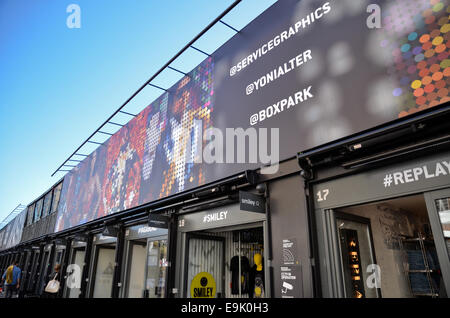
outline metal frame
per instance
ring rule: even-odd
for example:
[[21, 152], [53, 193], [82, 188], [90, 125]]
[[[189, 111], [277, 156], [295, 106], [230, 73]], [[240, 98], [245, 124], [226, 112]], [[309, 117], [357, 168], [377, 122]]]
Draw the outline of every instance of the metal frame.
[[[133, 251], [132, 246], [137, 245], [144, 246], [146, 250], [146, 255], [147, 253], [147, 245], [148, 239], [146, 238], [142, 238], [138, 239], [134, 239], [126, 240], [126, 247], [124, 251], [124, 254], [126, 254], [125, 263], [125, 265], [123, 269], [123, 275], [122, 290], [121, 294], [122, 298], [129, 298], [128, 295], [128, 290], [130, 283], [129, 279], [130, 275], [132, 258], [133, 258]], [[144, 240], [146, 242], [141, 242], [140, 240]]]
[[[215, 19], [177, 53], [163, 66], [155, 73], [135, 92], [103, 123], [59, 166], [52, 174], [53, 177], [74, 155], [82, 155], [77, 153], [85, 144], [89, 142], [92, 137], [94, 137], [107, 123], [123, 126], [123, 125], [111, 122], [111, 119], [117, 114], [136, 96], [147, 86], [151, 86], [166, 90], [155, 85], [150, 83], [183, 53], [189, 48], [192, 48], [200, 52], [209, 56], [211, 56], [197, 48], [193, 47], [193, 44], [200, 38], [217, 23], [220, 22], [230, 28], [237, 32], [240, 32], [221, 20], [225, 16], [235, 7], [243, 0], [236, 0]], [[186, 73], [176, 70], [176, 71], [184, 74]], [[89, 155], [83, 155], [87, 157]]]
[[427, 192], [424, 195], [429, 217], [439, 262], [440, 268], [442, 273], [442, 277], [446, 290], [447, 296], [450, 296], [450, 251], [447, 247], [443, 233], [440, 220], [437, 212], [435, 204], [435, 200], [450, 197], [450, 188], [446, 189], [440, 190], [439, 191]]
[[[330, 180], [337, 181], [349, 175], [347, 174], [333, 176], [324, 180], [314, 180], [308, 181], [309, 187], [307, 188], [311, 194], [311, 200], [308, 210], [311, 210], [316, 225], [315, 230], [316, 234], [315, 247], [318, 257], [316, 264], [320, 264], [315, 274], [318, 283], [315, 292], [326, 297], [344, 297], [341, 275], [342, 271], [342, 265], [340, 261], [340, 256], [335, 253], [341, 249], [337, 246], [338, 240], [338, 236], [334, 220], [336, 219], [335, 212], [340, 209], [351, 206], [358, 206], [376, 202], [420, 194], [424, 195], [428, 211], [428, 215], [432, 229], [435, 244], [441, 266], [443, 277], [448, 295], [450, 295], [450, 263], [449, 259], [450, 255], [447, 251], [440, 224], [434, 205], [434, 197], [446, 195], [450, 197], [450, 190], [440, 186], [435, 189], [424, 188], [399, 194], [386, 194], [385, 196], [376, 198], [369, 198], [356, 202], [349, 202], [344, 198], [340, 199], [338, 203], [334, 203], [325, 207], [316, 207], [314, 197], [321, 184]], [[367, 171], [375, 170], [370, 168], [350, 173], [355, 175]], [[390, 165], [385, 167], [388, 169]]]
[[[126, 240], [126, 249], [124, 250], [124, 254], [127, 257], [123, 259], [124, 266], [122, 270], [122, 281], [123, 279], [121, 297], [124, 298], [128, 298], [128, 290], [130, 282], [129, 278], [130, 274], [132, 257], [132, 245], [140, 245], [145, 246], [146, 250], [145, 251], [146, 256], [145, 267], [145, 273], [143, 295], [142, 293], [141, 298], [148, 298], [144, 295], [146, 295], [147, 289], [145, 285], [145, 280], [147, 279], [148, 269], [148, 252], [149, 242], [164, 240], [167, 242], [167, 248], [169, 253], [169, 244], [168, 235], [158, 235], [156, 236], [134, 237]], [[168, 288], [167, 279], [168, 271], [167, 269], [165, 278], [166, 284], [165, 292], [163, 298], [167, 298], [167, 292]], [[141, 240], [146, 241], [141, 243]]]
[[[95, 244], [94, 250], [94, 255], [92, 270], [92, 274], [90, 275], [89, 298], [93, 298], [93, 296], [95, 288], [95, 281], [97, 269], [99, 253], [100, 248], [101, 249], [105, 249], [114, 250], [117, 252], [116, 250], [116, 246], [111, 246], [108, 243], [104, 244]], [[113, 287], [115, 286], [111, 286], [111, 294], [113, 291]], [[114, 276], [113, 274], [113, 278], [112, 285], [114, 282]]]
[[[71, 251], [66, 251], [66, 258], [67, 262], [65, 265], [65, 270], [67, 270], [67, 265], [69, 264], [69, 260], [70, 260], [70, 264], [75, 264], [76, 253], [79, 252], [85, 252], [86, 254], [86, 246], [76, 246], [78, 247], [73, 247], [69, 250]], [[65, 273], [64, 286], [60, 287], [64, 290], [63, 291], [62, 293], [64, 298], [69, 298], [70, 293], [70, 289], [66, 286], [67, 273]], [[81, 275], [82, 274], [83, 276], [83, 271], [86, 266], [86, 264], [84, 264]], [[81, 285], [80, 288], [80, 293], [78, 296], [82, 295], [81, 294]]]
[[111, 293], [111, 298], [118, 298], [120, 293], [120, 287], [119, 283], [121, 279], [122, 260], [125, 242], [125, 230], [122, 224], [119, 227], [118, 232], [115, 249], [115, 263], [113, 277], [113, 285]]
[[[340, 219], [346, 220], [354, 222], [363, 224], [368, 226], [369, 236], [369, 242], [371, 251], [371, 255], [373, 259], [373, 264], [377, 264], [376, 256], [376, 252], [374, 247], [373, 232], [372, 234], [371, 220], [365, 217], [360, 216], [347, 213], [337, 210], [334, 212], [335, 218], [335, 220]], [[382, 298], [381, 290], [380, 288], [376, 288], [376, 293], [378, 298]], [[340, 247], [340, 245], [337, 246], [339, 246], [339, 250], [342, 256], [342, 253]], [[343, 274], [342, 279], [344, 276]]]
[[83, 267], [81, 284], [79, 298], [85, 298], [87, 294], [87, 290], [90, 284], [89, 283], [90, 261], [93, 245], [93, 234], [89, 232], [87, 239], [85, 250], [84, 266]]

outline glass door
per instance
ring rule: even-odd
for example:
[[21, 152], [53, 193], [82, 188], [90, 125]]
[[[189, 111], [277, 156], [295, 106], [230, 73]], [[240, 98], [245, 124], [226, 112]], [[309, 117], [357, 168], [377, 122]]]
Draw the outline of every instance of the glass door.
[[97, 252], [95, 266], [95, 271], [94, 284], [92, 294], [92, 298], [109, 298], [111, 297], [113, 277], [114, 273], [115, 255], [115, 247], [105, 246], [97, 246]]
[[372, 264], [376, 264], [373, 246], [373, 241], [369, 219], [353, 215], [337, 212], [335, 211], [337, 232], [339, 239], [339, 245], [341, 253], [342, 269], [344, 284], [345, 297], [350, 298], [376, 298], [380, 296], [380, 291], [376, 288], [367, 288], [365, 283], [367, 274], [366, 269]]
[[426, 193], [425, 197], [430, 220], [437, 251], [439, 262], [441, 266], [442, 275], [442, 279], [439, 290], [439, 297], [448, 297], [450, 294], [450, 189], [444, 190]]
[[42, 260], [42, 262], [39, 280], [39, 284], [37, 293], [40, 295], [43, 291], [45, 287], [44, 284], [46, 283], [47, 277], [49, 271], [50, 255], [50, 251], [45, 251], [44, 256]]
[[145, 298], [164, 298], [166, 290], [166, 283], [168, 260], [168, 253], [167, 238], [161, 239], [149, 238], [147, 244], [147, 266], [145, 284]]
[[28, 286], [27, 290], [29, 291], [33, 291], [32, 290], [36, 281], [37, 272], [39, 256], [40, 256], [40, 252], [39, 250], [35, 250], [33, 254], [32, 266], [31, 273], [29, 277]]
[[[81, 276], [83, 271], [85, 255], [85, 249], [83, 248], [76, 248], [78, 249], [74, 249], [72, 256], [71, 264], [75, 264], [77, 269], [78, 270], [72, 269], [72, 271], [68, 276], [68, 280], [66, 286], [67, 290], [68, 288], [68, 293], [67, 297], [70, 298], [78, 298], [80, 293], [80, 288], [77, 286], [76, 281], [79, 278], [74, 276], [77, 275]], [[74, 280], [72, 281], [69, 280]]]
[[130, 298], [142, 298], [144, 289], [145, 270], [146, 254], [146, 242], [134, 241], [130, 241], [129, 244], [128, 262], [127, 271], [126, 288], [126, 292], [125, 297]]

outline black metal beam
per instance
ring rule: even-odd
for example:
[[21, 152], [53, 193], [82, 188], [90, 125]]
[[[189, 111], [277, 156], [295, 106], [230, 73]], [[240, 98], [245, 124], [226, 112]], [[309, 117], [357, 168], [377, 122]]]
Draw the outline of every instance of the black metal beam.
[[99, 133], [112, 136], [113, 134], [102, 131], [98, 131], [98, 133]]
[[76, 155], [88, 157], [90, 155], [76, 153], [73, 155]]
[[150, 83], [148, 85], [159, 89], [164, 91], [167, 92], [168, 90], [154, 84]]
[[90, 140], [86, 142], [99, 145], [101, 145], [103, 144], [98, 142], [92, 141], [90, 141]]
[[105, 124], [109, 124], [107, 123], [115, 125], [122, 127], [124, 126], [124, 125], [114, 122], [109, 121]]
[[136, 115], [137, 114], [132, 114], [128, 112], [122, 111], [122, 110], [118, 112], [129, 115], [135, 117]]
[[188, 75], [188, 74], [177, 69], [170, 66], [167, 67], [172, 70], [182, 74], [186, 76]]
[[200, 49], [198, 49], [198, 48], [191, 45], [190, 48], [191, 48], [209, 57], [211, 56], [211, 55]]
[[221, 20], [218, 22], [220, 22], [237, 33], [241, 32], [228, 24]]
[[137, 95], [174, 61], [187, 49], [190, 47], [201, 37], [218, 22], [225, 16], [235, 7], [243, 0], [236, 0], [225, 10], [196, 36], [177, 53], [163, 66], [153, 75], [135, 92], [98, 128], [67, 158], [53, 173], [52, 176], [74, 155], [81, 149], [84, 144], [89, 140], [105, 125], [118, 113]]

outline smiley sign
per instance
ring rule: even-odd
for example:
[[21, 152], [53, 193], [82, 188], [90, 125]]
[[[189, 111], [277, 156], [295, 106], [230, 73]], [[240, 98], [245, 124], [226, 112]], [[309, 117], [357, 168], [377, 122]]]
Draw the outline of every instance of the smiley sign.
[[190, 290], [192, 298], [215, 298], [216, 290], [216, 284], [214, 279], [212, 275], [206, 272], [201, 272], [194, 277], [191, 284]]

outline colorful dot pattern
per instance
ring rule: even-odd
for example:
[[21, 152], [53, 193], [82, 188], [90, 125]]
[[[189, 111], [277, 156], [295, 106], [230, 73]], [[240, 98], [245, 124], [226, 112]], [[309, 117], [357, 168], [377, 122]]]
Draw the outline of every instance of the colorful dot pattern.
[[403, 117], [422, 110], [439, 105], [450, 100], [449, 90], [450, 84], [450, 22], [449, 18], [450, 6], [446, 0], [399, 0], [391, 4], [388, 10], [383, 13], [383, 31], [386, 38], [380, 43], [381, 47], [392, 50], [394, 63], [388, 67], [388, 74], [397, 78], [399, 86], [391, 92], [400, 106], [398, 116]]
[[194, 163], [193, 157], [197, 154], [197, 150], [207, 144], [199, 134], [213, 126], [211, 115], [213, 108], [212, 100], [214, 96], [212, 71], [214, 67], [213, 58], [208, 58], [170, 89], [136, 116], [69, 173], [65, 177], [55, 231], [60, 231], [114, 213], [135, 207], [144, 203], [204, 184], [206, 180], [202, 166]]

